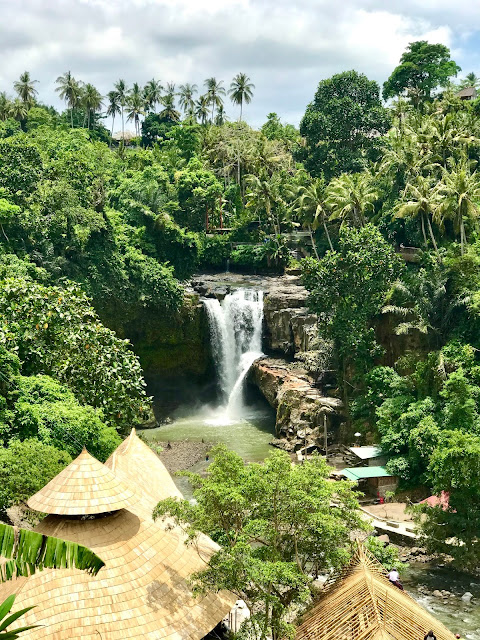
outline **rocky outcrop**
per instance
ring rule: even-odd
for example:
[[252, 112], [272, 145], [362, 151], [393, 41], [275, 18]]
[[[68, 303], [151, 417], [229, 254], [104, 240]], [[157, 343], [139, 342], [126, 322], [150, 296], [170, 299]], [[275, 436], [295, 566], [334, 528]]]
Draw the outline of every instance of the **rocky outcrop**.
[[333, 437], [343, 419], [342, 412], [342, 402], [337, 398], [322, 395], [321, 391], [313, 386], [313, 380], [303, 369], [282, 359], [270, 358], [265, 358], [255, 362], [251, 371], [251, 379], [260, 390], [269, 403], [276, 411], [276, 432], [277, 438], [273, 443], [288, 451], [296, 451], [314, 446], [322, 447], [324, 440], [324, 419], [326, 422], [329, 440]]
[[299, 351], [308, 351], [313, 341], [317, 336], [317, 318], [315, 314], [310, 313], [306, 305], [307, 291], [299, 282], [297, 277], [284, 277], [279, 284], [266, 292], [264, 302], [265, 335], [266, 345], [270, 351], [280, 352], [286, 355], [292, 355]]

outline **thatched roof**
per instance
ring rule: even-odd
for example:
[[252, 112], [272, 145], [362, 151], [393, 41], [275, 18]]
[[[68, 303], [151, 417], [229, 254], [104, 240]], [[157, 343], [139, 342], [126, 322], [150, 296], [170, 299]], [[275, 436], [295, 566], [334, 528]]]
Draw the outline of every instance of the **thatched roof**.
[[[27, 578], [0, 585], [0, 602], [11, 593], [17, 593], [16, 609], [36, 605], [21, 620], [22, 624], [43, 625], [24, 634], [26, 639], [45, 640], [158, 640], [200, 640], [229, 613], [235, 602], [235, 596], [225, 592], [194, 598], [188, 580], [191, 574], [204, 568], [208, 559], [217, 547], [206, 535], [194, 546], [186, 546], [183, 532], [169, 523], [152, 522], [151, 505], [169, 494], [166, 487], [174, 487], [173, 482], [162, 463], [133, 433], [117, 450], [110, 460], [114, 471], [95, 461], [122, 486], [126, 479], [130, 485], [145, 483], [135, 495], [134, 502], [129, 508], [100, 516], [84, 518], [50, 515], [37, 526], [38, 531], [89, 546], [105, 563], [105, 567], [94, 577], [77, 570], [43, 571]], [[144, 472], [140, 470], [142, 450], [146, 460]], [[162, 495], [155, 496], [156, 488], [162, 489]], [[117, 478], [121, 466], [122, 479]]]
[[456, 93], [456, 97], [466, 100], [474, 100], [477, 96], [477, 91], [475, 87], [465, 87]]
[[46, 640], [144, 640], [180, 640], [198, 640], [215, 627], [234, 605], [236, 598], [228, 593], [212, 594], [195, 599], [187, 582], [188, 576], [206, 566], [194, 547], [187, 547], [176, 530], [169, 532], [150, 520], [144, 520], [125, 509], [103, 517], [84, 520], [49, 515], [36, 529], [42, 533], [81, 543], [89, 547], [105, 562], [105, 566], [94, 578], [78, 570], [42, 571], [24, 580], [18, 580], [0, 587], [0, 602], [11, 592], [17, 592], [16, 609], [36, 606], [22, 618], [22, 624], [33, 624], [42, 626], [24, 634], [25, 639]]
[[137, 137], [135, 133], [127, 130], [122, 133], [122, 131], [119, 131], [113, 134], [112, 138], [117, 141], [122, 141], [120, 140], [129, 141]]
[[130, 486], [134, 486], [140, 494], [140, 498], [146, 503], [151, 513], [156, 504], [161, 500], [170, 497], [184, 498], [171, 476], [159, 458], [136, 434], [135, 429], [132, 429], [131, 433], [114, 452], [105, 463], [115, 474]]
[[358, 545], [357, 550], [351, 562], [337, 579], [327, 585], [320, 601], [304, 618], [303, 622], [297, 631], [296, 640], [421, 640], [427, 632], [432, 628], [438, 640], [454, 640], [454, 635], [429, 613], [422, 608], [413, 598], [390, 583], [382, 566], [362, 545]]
[[137, 499], [134, 492], [108, 468], [92, 456], [84, 449], [82, 453], [44, 487], [28, 500], [28, 506], [32, 509], [44, 513], [62, 515], [90, 515], [104, 513], [126, 508], [135, 503]]

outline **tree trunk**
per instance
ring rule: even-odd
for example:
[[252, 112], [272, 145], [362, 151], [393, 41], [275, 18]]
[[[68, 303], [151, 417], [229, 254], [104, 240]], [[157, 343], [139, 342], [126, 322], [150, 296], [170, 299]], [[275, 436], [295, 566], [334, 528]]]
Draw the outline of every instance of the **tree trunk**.
[[113, 135], [114, 127], [115, 117], [113, 114], [112, 121], [111, 136], [110, 145], [109, 143], [110, 149], [112, 145]]
[[331, 251], [334, 251], [330, 236], [327, 225], [326, 226], [325, 218], [326, 217], [322, 216], [322, 221], [324, 228], [328, 241]]
[[421, 216], [421, 227], [425, 245], [426, 248], [428, 248], [428, 244], [425, 229], [424, 218], [424, 214], [422, 211]]
[[308, 225], [308, 229], [313, 249], [317, 260], [318, 262], [320, 258], [319, 257], [316, 245], [313, 234], [311, 225]]
[[73, 108], [72, 106], [70, 110], [71, 112], [71, 127], [73, 130]]
[[240, 118], [239, 120], [241, 123], [242, 119], [243, 102], [243, 99], [241, 99], [240, 104]]
[[427, 214], [427, 219], [428, 227], [430, 235], [435, 250], [438, 254], [438, 249], [433, 232], [432, 226], [431, 225], [429, 216]]

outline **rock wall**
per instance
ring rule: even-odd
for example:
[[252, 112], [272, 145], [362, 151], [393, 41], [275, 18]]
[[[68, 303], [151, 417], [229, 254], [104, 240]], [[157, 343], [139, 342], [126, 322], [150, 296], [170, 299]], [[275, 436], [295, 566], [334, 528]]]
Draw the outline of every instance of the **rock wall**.
[[324, 415], [326, 420], [329, 441], [334, 438], [342, 421], [342, 402], [337, 398], [324, 396], [319, 389], [314, 387], [312, 378], [303, 370], [296, 365], [277, 358], [266, 358], [255, 361], [251, 373], [251, 380], [260, 390], [268, 402], [276, 411], [276, 434], [277, 438], [274, 444], [288, 451], [297, 451], [310, 446], [323, 446], [324, 436]]
[[192, 376], [200, 378], [208, 374], [211, 367], [211, 358], [208, 320], [198, 294], [186, 293], [182, 307], [177, 313], [145, 317], [125, 327], [124, 332], [131, 340], [138, 355], [147, 378], [173, 378], [179, 376]]
[[290, 356], [299, 351], [308, 351], [311, 347], [312, 341], [317, 337], [317, 318], [315, 314], [310, 313], [306, 305], [307, 291], [300, 283], [298, 278], [287, 276], [278, 280], [278, 284], [266, 291], [264, 301], [265, 337], [266, 348], [271, 352], [281, 353]]

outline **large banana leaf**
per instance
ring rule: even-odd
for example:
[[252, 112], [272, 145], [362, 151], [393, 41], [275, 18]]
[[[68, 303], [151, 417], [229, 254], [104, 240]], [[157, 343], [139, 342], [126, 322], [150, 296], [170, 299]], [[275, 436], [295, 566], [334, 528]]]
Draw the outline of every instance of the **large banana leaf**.
[[86, 571], [95, 575], [104, 566], [104, 562], [92, 551], [82, 545], [41, 534], [33, 531], [21, 529], [0, 523], [0, 557], [7, 560], [0, 565], [0, 583], [18, 576], [28, 576], [44, 568], [56, 569], [75, 568]]

